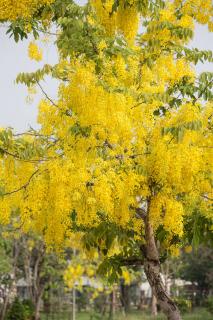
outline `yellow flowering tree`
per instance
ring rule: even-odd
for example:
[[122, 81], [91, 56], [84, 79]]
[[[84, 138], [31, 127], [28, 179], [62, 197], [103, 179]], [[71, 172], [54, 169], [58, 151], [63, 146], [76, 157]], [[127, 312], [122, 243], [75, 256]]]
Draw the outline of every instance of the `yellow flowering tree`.
[[[99, 272], [108, 276], [109, 280], [116, 280], [122, 271], [121, 266], [143, 265], [148, 280], [160, 306], [169, 320], [181, 319], [177, 306], [167, 294], [160, 275], [160, 264], [170, 253], [176, 255], [180, 247], [197, 243], [202, 240], [212, 240], [212, 106], [213, 75], [209, 71], [196, 76], [195, 66], [198, 61], [212, 61], [212, 51], [190, 49], [186, 46], [193, 36], [195, 22], [206, 24], [212, 30], [212, 4], [210, 0], [176, 0], [167, 2], [160, 0], [151, 1], [145, 0], [93, 0], [82, 8], [73, 2], [57, 0], [30, 13], [30, 18], [14, 13], [18, 19], [6, 15], [0, 19], [12, 21], [9, 30], [17, 40], [36, 30], [36, 23], [40, 24], [44, 33], [52, 21], [57, 25], [56, 41], [60, 58], [56, 66], [46, 65], [32, 74], [20, 74], [16, 80], [29, 86], [38, 86], [44, 94], [44, 99], [40, 102], [38, 118], [41, 128], [38, 132], [31, 131], [17, 137], [9, 130], [1, 130], [0, 135], [1, 165], [1, 190], [0, 211], [2, 223], [8, 223], [13, 215], [17, 216], [16, 223], [25, 233], [31, 230], [43, 235], [48, 247], [62, 249], [71, 237], [77, 237], [88, 254], [98, 249], [104, 261], [99, 268]], [[41, 82], [47, 73], [60, 81], [57, 100], [53, 100], [44, 90]], [[31, 46], [28, 51], [33, 59], [40, 54], [39, 49]], [[29, 8], [25, 0], [26, 12]], [[7, 5], [3, 12], [9, 10]]]

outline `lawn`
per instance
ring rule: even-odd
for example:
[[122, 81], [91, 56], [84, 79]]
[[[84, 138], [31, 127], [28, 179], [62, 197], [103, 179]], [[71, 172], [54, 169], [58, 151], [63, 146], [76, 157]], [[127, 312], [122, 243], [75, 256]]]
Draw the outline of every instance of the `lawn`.
[[[114, 320], [166, 320], [165, 316], [164, 315], [160, 315], [156, 317], [153, 317], [143, 312], [135, 312], [130, 314], [125, 317], [125, 316], [121, 314], [117, 314], [114, 316]], [[204, 309], [198, 309], [192, 312], [193, 313], [183, 315], [183, 320], [212, 320], [213, 318], [211, 314]], [[107, 320], [110, 318], [97, 315], [92, 317], [90, 313], [80, 313], [76, 315], [76, 320]], [[52, 315], [47, 318], [44, 314], [41, 320], [47, 320], [45, 319], [52, 320], [72, 320], [72, 318], [71, 313], [69, 314], [59, 315]]]

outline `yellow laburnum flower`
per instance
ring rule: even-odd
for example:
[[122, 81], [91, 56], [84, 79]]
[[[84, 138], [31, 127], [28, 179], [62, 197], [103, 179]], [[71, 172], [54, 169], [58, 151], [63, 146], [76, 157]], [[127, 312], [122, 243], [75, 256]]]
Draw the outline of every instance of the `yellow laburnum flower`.
[[187, 253], [191, 253], [192, 251], [192, 246], [190, 245], [186, 246], [185, 245], [184, 251]]
[[122, 269], [122, 278], [124, 279], [125, 285], [130, 285], [131, 281], [131, 277], [129, 272], [128, 271], [124, 269], [123, 271]]
[[29, 18], [40, 8], [45, 5], [51, 4], [54, 1], [52, 0], [7, 0], [4, 0], [0, 1], [0, 20], [8, 20], [12, 21], [17, 19], [20, 18]]
[[180, 248], [176, 245], [171, 245], [169, 248], [170, 252], [173, 257], [178, 257], [180, 254]]
[[73, 265], [69, 265], [67, 269], [65, 270], [64, 275], [64, 280], [66, 284], [69, 288], [72, 288], [77, 284], [81, 286], [82, 278], [83, 273], [85, 272], [85, 268], [81, 265], [79, 264], [75, 265], [77, 264]]
[[213, 32], [213, 20], [211, 21], [209, 21], [208, 26], [209, 31], [212, 32]]
[[118, 29], [119, 30], [123, 33], [126, 38], [131, 45], [134, 44], [134, 40], [139, 28], [139, 14], [136, 5], [132, 4], [131, 6], [127, 6], [125, 5], [125, 1], [121, 1], [121, 3], [118, 9], [117, 17], [117, 21]]
[[125, 1], [120, 1], [117, 11], [113, 11], [114, 0], [107, 0], [104, 2], [100, 0], [92, 0], [91, 3], [95, 10], [99, 21], [105, 28], [107, 34], [112, 35], [117, 31], [122, 32], [130, 44], [134, 44], [134, 39], [137, 33], [139, 25], [139, 14], [136, 5], [135, 1], [131, 1], [127, 7]]
[[30, 42], [28, 49], [28, 54], [30, 58], [30, 59], [34, 60], [38, 62], [42, 60], [42, 51], [37, 45], [35, 42]]
[[102, 51], [107, 48], [107, 45], [105, 41], [103, 40], [102, 39], [98, 45], [98, 49], [101, 51]]

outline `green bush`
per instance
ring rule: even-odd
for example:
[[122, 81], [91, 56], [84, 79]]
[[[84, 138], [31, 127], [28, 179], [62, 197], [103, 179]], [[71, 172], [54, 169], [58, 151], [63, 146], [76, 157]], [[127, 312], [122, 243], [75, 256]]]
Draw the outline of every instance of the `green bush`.
[[21, 301], [17, 298], [15, 298], [8, 311], [6, 320], [30, 320], [33, 318], [34, 312], [34, 306], [31, 300], [25, 300]]
[[25, 314], [25, 310], [24, 305], [20, 302], [18, 298], [15, 298], [15, 299], [11, 305], [8, 311], [6, 320], [26, 320]]
[[181, 313], [185, 313], [190, 312], [192, 307], [192, 303], [191, 300], [187, 299], [183, 297], [177, 297], [174, 299], [177, 305], [181, 312]]
[[206, 300], [205, 304], [208, 311], [213, 314], [213, 296], [209, 296]]
[[29, 320], [32, 319], [34, 314], [35, 308], [33, 302], [29, 299], [25, 299], [27, 300], [23, 300], [22, 305], [23, 303], [24, 309], [25, 319]]

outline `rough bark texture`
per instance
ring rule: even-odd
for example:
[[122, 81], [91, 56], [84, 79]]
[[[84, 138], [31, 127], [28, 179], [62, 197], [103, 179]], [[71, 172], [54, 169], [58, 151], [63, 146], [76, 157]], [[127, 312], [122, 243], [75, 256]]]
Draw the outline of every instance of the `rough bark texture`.
[[40, 310], [42, 299], [43, 290], [42, 290], [36, 300], [35, 309], [35, 311], [34, 320], [39, 320], [40, 318]]
[[147, 211], [147, 215], [145, 221], [145, 233], [146, 243], [141, 249], [143, 253], [144, 257], [144, 270], [148, 281], [151, 287], [159, 305], [162, 310], [167, 317], [168, 320], [181, 320], [180, 313], [177, 306], [174, 302], [169, 296], [165, 289], [161, 276], [160, 271], [160, 264], [159, 257], [154, 235], [153, 229], [150, 223], [149, 218], [149, 214]]
[[152, 316], [157, 316], [157, 312], [158, 314], [157, 309], [157, 300], [154, 294], [153, 295], [153, 291], [152, 292], [151, 308], [151, 312]]
[[33, 303], [35, 308], [34, 320], [40, 320], [40, 308], [42, 299], [43, 291], [44, 293], [45, 284], [48, 283], [48, 277], [41, 271], [44, 271], [44, 266], [45, 248], [43, 242], [37, 242], [37, 246], [32, 249], [34, 250], [29, 250], [27, 242], [27, 238], [23, 237], [22, 242], [23, 254], [25, 265], [24, 272], [25, 270], [25, 278], [28, 284], [28, 290], [29, 296]]

